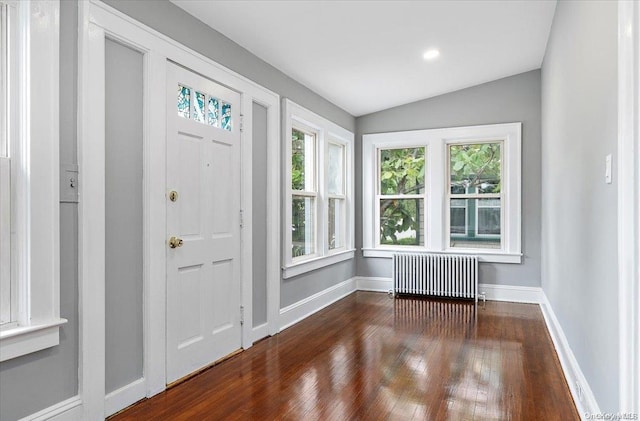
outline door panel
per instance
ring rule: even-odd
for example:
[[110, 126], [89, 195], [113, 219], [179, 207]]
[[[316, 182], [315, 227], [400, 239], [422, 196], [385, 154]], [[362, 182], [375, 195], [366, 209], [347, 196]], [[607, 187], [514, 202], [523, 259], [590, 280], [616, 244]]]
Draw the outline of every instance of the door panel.
[[[239, 118], [240, 95], [199, 75], [172, 64], [168, 64], [167, 95], [167, 187], [178, 192], [176, 201], [167, 200], [167, 238], [174, 236], [182, 239], [182, 246], [175, 248], [167, 248], [167, 384], [177, 380], [241, 348], [240, 305], [241, 301], [240, 244], [240, 147]], [[181, 101], [177, 96], [182, 91]]]

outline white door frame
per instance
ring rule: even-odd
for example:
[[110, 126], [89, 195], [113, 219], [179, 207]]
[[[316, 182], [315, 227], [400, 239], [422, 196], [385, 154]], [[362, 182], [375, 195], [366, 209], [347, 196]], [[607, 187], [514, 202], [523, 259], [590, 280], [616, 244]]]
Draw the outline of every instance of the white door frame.
[[[267, 302], [268, 334], [277, 334], [280, 296], [280, 251], [279, 201], [280, 193], [279, 96], [255, 83], [203, 56], [97, 0], [79, 2], [78, 119], [78, 156], [80, 175], [79, 239], [80, 391], [85, 419], [98, 419], [115, 412], [146, 396], [150, 397], [165, 389], [166, 333], [166, 188], [165, 184], [166, 156], [166, 128], [164, 121], [166, 110], [166, 61], [171, 60], [212, 79], [241, 93], [241, 111], [243, 118], [241, 153], [241, 204], [244, 215], [244, 226], [241, 233], [242, 283], [242, 304], [244, 308], [242, 347], [246, 349], [252, 345], [252, 169], [252, 103], [258, 103], [267, 109], [268, 127], [267, 186], [268, 190], [267, 217]], [[105, 66], [104, 49], [105, 37], [114, 40], [141, 52], [144, 58], [144, 134], [143, 138], [144, 204], [144, 264], [143, 268], [144, 310], [144, 377], [105, 397], [105, 289], [104, 132]]]
[[618, 6], [618, 121], [618, 242], [619, 316], [619, 389], [620, 399], [618, 411], [623, 412], [640, 413], [640, 211], [640, 110], [638, 105], [640, 100], [640, 5], [635, 1], [619, 1]]

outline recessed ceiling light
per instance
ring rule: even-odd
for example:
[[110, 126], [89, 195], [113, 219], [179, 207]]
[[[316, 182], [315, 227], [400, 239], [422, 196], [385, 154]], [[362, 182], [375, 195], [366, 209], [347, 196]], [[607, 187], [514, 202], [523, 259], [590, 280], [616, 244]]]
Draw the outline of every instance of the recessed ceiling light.
[[429, 49], [431, 50], [427, 50], [423, 55], [423, 58], [426, 60], [432, 60], [438, 57], [440, 54], [439, 50], [435, 49]]

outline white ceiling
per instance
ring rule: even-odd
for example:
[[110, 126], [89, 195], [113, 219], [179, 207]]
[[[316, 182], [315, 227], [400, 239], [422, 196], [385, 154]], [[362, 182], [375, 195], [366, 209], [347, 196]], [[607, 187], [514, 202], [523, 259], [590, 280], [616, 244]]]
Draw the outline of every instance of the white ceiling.
[[[241, 1], [171, 0], [177, 5], [299, 82], [355, 116], [362, 115], [542, 67], [541, 66], [556, 4], [556, 0], [439, 1]], [[440, 57], [430, 62], [423, 61], [422, 54], [432, 47], [441, 51]]]

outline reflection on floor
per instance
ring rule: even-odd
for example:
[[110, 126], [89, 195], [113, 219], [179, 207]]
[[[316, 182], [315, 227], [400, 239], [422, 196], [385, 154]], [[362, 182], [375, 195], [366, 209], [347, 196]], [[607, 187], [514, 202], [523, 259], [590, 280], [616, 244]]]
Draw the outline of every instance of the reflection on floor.
[[393, 299], [381, 293], [357, 292], [275, 336], [260, 342], [248, 350], [153, 398], [142, 402], [113, 418], [119, 420], [187, 420], [269, 420], [273, 419], [302, 420], [506, 420], [579, 419], [538, 305], [490, 302], [476, 306], [470, 302], [404, 298]]

